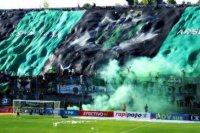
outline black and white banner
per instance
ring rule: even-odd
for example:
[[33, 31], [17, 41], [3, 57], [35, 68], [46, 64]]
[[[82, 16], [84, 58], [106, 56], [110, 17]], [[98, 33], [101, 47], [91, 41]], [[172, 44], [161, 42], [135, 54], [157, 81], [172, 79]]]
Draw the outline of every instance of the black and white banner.
[[78, 94], [82, 93], [82, 89], [81, 85], [61, 85], [57, 84], [57, 93], [77, 93]]
[[200, 121], [200, 115], [189, 115], [189, 120], [194, 121]]
[[0, 105], [11, 105], [11, 99], [9, 98], [1, 98], [0, 101]]

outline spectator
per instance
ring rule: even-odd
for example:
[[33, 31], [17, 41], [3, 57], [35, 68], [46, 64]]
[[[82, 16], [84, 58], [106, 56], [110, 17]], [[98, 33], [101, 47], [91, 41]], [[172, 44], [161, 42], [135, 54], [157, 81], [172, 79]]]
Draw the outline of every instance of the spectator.
[[126, 111], [126, 105], [124, 103], [122, 106], [122, 110], [125, 111]]
[[146, 113], [148, 112], [148, 105], [146, 104], [144, 108]]
[[159, 76], [159, 72], [157, 72], [155, 79], [158, 80]]
[[190, 99], [191, 109], [194, 109], [194, 102], [191, 100]]
[[72, 69], [71, 72], [72, 75], [75, 75], [75, 69]]
[[80, 75], [80, 84], [83, 84], [83, 75]]
[[82, 103], [83, 102], [79, 101], [79, 110], [82, 110]]
[[71, 84], [74, 84], [74, 79], [72, 75], [71, 74], [70, 79]]
[[161, 119], [161, 117], [159, 113], [157, 115], [157, 119]]
[[92, 8], [96, 8], [96, 4], [94, 2]]

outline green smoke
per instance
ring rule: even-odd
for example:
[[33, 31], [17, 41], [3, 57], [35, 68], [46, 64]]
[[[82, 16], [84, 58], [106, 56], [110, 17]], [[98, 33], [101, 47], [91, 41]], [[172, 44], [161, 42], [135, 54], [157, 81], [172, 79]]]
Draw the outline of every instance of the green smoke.
[[188, 7], [185, 11], [178, 23], [173, 27], [160, 49], [158, 53], [154, 58], [142, 57], [132, 57], [128, 60], [124, 66], [120, 66], [118, 60], [111, 60], [107, 66], [98, 71], [105, 71], [101, 77], [108, 81], [108, 87], [112, 88], [116, 91], [108, 96], [98, 96], [95, 98], [94, 105], [89, 106], [85, 106], [85, 108], [90, 108], [98, 110], [104, 109], [105, 110], [120, 110], [122, 104], [127, 104], [127, 111], [144, 111], [145, 104], [149, 104], [149, 112], [160, 112], [171, 113], [169, 112], [177, 113], [176, 109], [178, 109], [174, 107], [174, 101], [175, 97], [172, 95], [168, 95], [168, 88], [164, 85], [165, 79], [158, 76], [163, 75], [171, 75], [176, 76], [181, 78], [183, 69], [186, 73], [185, 76], [190, 78], [192, 77], [196, 77], [200, 75], [199, 70], [200, 56], [199, 58], [200, 46], [199, 44], [200, 40], [200, 22], [199, 24], [200, 16], [200, 7]]
[[[101, 77], [105, 79], [108, 83], [108, 87], [111, 88], [115, 89], [114, 93], [110, 93], [109, 96], [106, 95], [94, 97], [94, 104], [92, 105], [85, 105], [82, 107], [86, 110], [92, 109], [99, 110], [121, 110], [121, 105], [125, 103], [127, 107], [127, 111], [137, 111], [144, 112], [144, 107], [147, 103], [148, 104], [151, 111], [152, 112], [163, 112], [164, 108], [171, 107], [172, 102], [171, 104], [170, 98], [168, 101], [168, 97], [165, 96], [166, 92], [166, 88], [161, 88], [164, 90], [160, 91], [161, 87], [160, 82], [162, 82], [162, 78], [161, 80], [156, 82], [155, 81], [155, 78], [151, 80], [151, 77], [139, 77], [133, 70], [132, 65], [131, 68], [128, 62], [124, 67], [120, 67], [118, 61], [116, 60], [111, 60], [108, 65], [101, 70], [100, 69], [101, 75]], [[155, 84], [154, 83], [154, 88], [148, 85], [148, 81], [149, 81], [155, 82]], [[163, 106], [160, 106], [161, 102]]]
[[27, 13], [23, 19], [19, 23], [14, 31], [9, 38], [5, 40], [0, 43], [0, 61], [1, 67], [0, 65], [0, 70], [8, 71], [12, 75], [15, 73], [20, 76], [27, 75], [32, 75], [34, 76], [39, 74], [42, 68], [47, 60], [58, 45], [72, 29], [75, 25], [82, 17], [85, 11], [75, 11], [71, 12], [67, 11], [62, 11], [47, 10], [43, 11], [38, 11], [40, 12], [35, 11]]

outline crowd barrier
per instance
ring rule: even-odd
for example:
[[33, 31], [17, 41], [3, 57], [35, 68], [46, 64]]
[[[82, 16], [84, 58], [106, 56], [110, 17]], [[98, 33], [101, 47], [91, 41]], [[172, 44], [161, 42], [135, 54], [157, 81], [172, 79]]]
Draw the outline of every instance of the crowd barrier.
[[[50, 115], [54, 114], [56, 110], [57, 111], [56, 114], [58, 114], [64, 116], [64, 115], [71, 116], [76, 116], [101, 117], [114, 117], [117, 119], [131, 119], [135, 120], [140, 119], [151, 120], [149, 119], [167, 120], [176, 120], [195, 121], [200, 121], [200, 115], [196, 115], [180, 114], [175, 114], [157, 113], [153, 113], [135, 112], [131, 112], [113, 111], [88, 111], [80, 110], [82, 111], [76, 110], [62, 110], [46, 109], [45, 111], [42, 109], [24, 109], [23, 108], [22, 113], [30, 113], [31, 110], [33, 114], [34, 113], [37, 114], [44, 113], [48, 115]], [[11, 107], [0, 107], [0, 113], [13, 113], [13, 108]]]
[[56, 110], [50, 109], [46, 109], [45, 112], [45, 114], [50, 114], [48, 115], [53, 114], [55, 113], [54, 111], [58, 111], [57, 112], [55, 112], [60, 115], [66, 115], [75, 116], [79, 116], [79, 111], [77, 110]]

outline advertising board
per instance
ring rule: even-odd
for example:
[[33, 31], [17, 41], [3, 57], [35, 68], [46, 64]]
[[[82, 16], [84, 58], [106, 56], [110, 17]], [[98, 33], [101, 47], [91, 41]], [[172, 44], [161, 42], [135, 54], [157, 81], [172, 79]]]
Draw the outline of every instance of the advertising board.
[[13, 108], [11, 107], [0, 107], [0, 113], [12, 113], [13, 112]]
[[99, 117], [113, 117], [114, 112], [110, 111], [79, 111], [79, 116], [86, 116]]
[[114, 112], [114, 117], [122, 119], [122, 118], [131, 119], [150, 119], [150, 113], [135, 112]]
[[183, 114], [166, 114], [160, 113], [162, 114], [156, 113], [151, 113], [151, 119], [155, 119], [168, 120], [189, 120], [189, 115]]
[[54, 114], [54, 111], [58, 111], [56, 112], [60, 115], [69, 115], [78, 116], [79, 115], [79, 111], [77, 110], [56, 110], [50, 109], [46, 109], [45, 112], [45, 114]]
[[189, 115], [189, 120], [194, 121], [200, 121], [200, 115]]
[[78, 116], [79, 115], [79, 111], [77, 110], [60, 110], [60, 115], [67, 115]]

